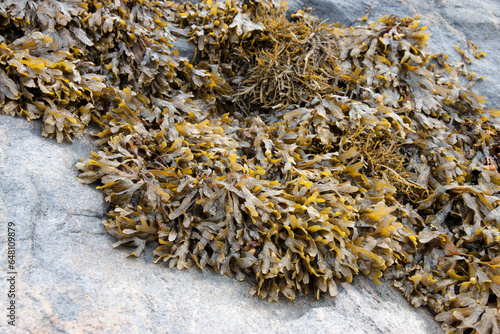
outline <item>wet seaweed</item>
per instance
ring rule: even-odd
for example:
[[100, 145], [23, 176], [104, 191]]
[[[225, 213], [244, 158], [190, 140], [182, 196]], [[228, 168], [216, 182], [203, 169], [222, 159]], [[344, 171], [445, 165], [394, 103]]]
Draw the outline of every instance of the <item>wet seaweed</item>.
[[[205, 1], [195, 4], [140, 0], [94, 1], [27, 0], [23, 2], [5, 1], [0, 4], [0, 108], [4, 114], [42, 120], [43, 134], [61, 141], [81, 137], [91, 121], [100, 127], [92, 134], [99, 149], [76, 165], [81, 183], [98, 183], [111, 207], [105, 226], [117, 241], [113, 246], [133, 246], [132, 256], [140, 256], [148, 242], [156, 245], [155, 262], [183, 270], [194, 266], [252, 282], [250, 293], [272, 301], [282, 295], [293, 301], [297, 293], [336, 296], [338, 280], [351, 281], [359, 272], [378, 282], [382, 276], [393, 281], [413, 305], [433, 308], [445, 331], [452, 333], [499, 333], [500, 283], [500, 198], [498, 110], [485, 107], [485, 98], [472, 92], [475, 75], [466, 69], [472, 59], [486, 56], [470, 41], [466, 51], [457, 48], [463, 62], [449, 63], [445, 54], [432, 54], [426, 47], [429, 36], [416, 18], [381, 17], [378, 21], [347, 28], [323, 22], [304, 9], [294, 14], [292, 22], [284, 17], [284, 5], [275, 1]], [[188, 38], [198, 49], [193, 61], [179, 56], [172, 43], [177, 36]]]

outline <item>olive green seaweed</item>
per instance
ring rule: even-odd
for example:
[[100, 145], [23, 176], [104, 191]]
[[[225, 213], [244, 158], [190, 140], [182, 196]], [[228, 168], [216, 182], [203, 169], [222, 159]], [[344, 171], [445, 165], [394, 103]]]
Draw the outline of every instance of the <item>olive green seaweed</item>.
[[[378, 282], [381, 276], [391, 280], [414, 306], [429, 305], [447, 333], [500, 333], [500, 195], [498, 110], [485, 107], [485, 99], [471, 91], [475, 78], [465, 65], [484, 56], [471, 41], [467, 51], [457, 48], [464, 61], [450, 64], [444, 54], [432, 54], [427, 48], [428, 34], [416, 18], [382, 17], [377, 21], [349, 28], [321, 21], [305, 9], [285, 18], [285, 5], [276, 0], [206, 0], [196, 4], [143, 0], [25, 0], [0, 2], [0, 109], [5, 114], [43, 120], [43, 135], [62, 141], [81, 137], [91, 122], [100, 128], [93, 134], [98, 151], [76, 164], [82, 184], [98, 183], [112, 207], [105, 227], [117, 240], [113, 247], [124, 245], [136, 247], [130, 255], [139, 256], [148, 242], [156, 244], [155, 261], [176, 269], [207, 268], [252, 283], [251, 294], [273, 301], [281, 294], [292, 301], [298, 293], [336, 296], [338, 280], [350, 281], [360, 272]], [[172, 45], [177, 37], [186, 38], [197, 47], [193, 61], [180, 56]]]

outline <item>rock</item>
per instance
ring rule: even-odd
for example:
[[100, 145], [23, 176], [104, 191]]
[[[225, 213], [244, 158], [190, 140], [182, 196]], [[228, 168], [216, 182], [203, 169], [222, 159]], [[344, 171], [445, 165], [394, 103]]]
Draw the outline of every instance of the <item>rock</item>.
[[[282, 300], [276, 304], [248, 295], [249, 284], [209, 271], [202, 272], [194, 268], [188, 271], [179, 271], [152, 264], [151, 248], [140, 258], [127, 258], [128, 248], [111, 249], [115, 239], [108, 235], [101, 222], [106, 219], [107, 206], [100, 191], [78, 183], [74, 164], [94, 149], [88, 135], [72, 143], [59, 144], [42, 136], [40, 123], [0, 115], [0, 219], [1, 233], [0, 260], [3, 277], [7, 277], [7, 222], [15, 223], [16, 255], [16, 327], [8, 326], [6, 316], [8, 281], [1, 279], [3, 319], [0, 323], [1, 333], [112, 333], [116, 332], [149, 333], [163, 332], [176, 333], [264, 332], [277, 333], [442, 333], [439, 325], [425, 308], [416, 309], [407, 302], [401, 294], [385, 280], [380, 286], [361, 276], [356, 277], [352, 284], [340, 283], [338, 296], [334, 298], [326, 296], [317, 301], [310, 296], [300, 296], [293, 302]], [[423, 13], [421, 23], [428, 26], [432, 36], [430, 43], [432, 50], [446, 52], [453, 59], [460, 60], [454, 48], [457, 44], [466, 50], [466, 40], [472, 40], [488, 57], [475, 61], [470, 69], [487, 78], [476, 85], [476, 92], [488, 96], [490, 106], [500, 108], [500, 98], [495, 94], [500, 86], [499, 70], [500, 54], [495, 53], [499, 43], [500, 4], [495, 0], [477, 1], [442, 0], [424, 4], [416, 0], [390, 0], [351, 2], [340, 0], [298, 0], [295, 7], [308, 6], [317, 7], [316, 15], [346, 24], [356, 23], [356, 19], [364, 14], [366, 8], [371, 8], [369, 19], [376, 19], [379, 14], [413, 15]]]
[[175, 50], [176, 48], [179, 52], [179, 57], [184, 57], [191, 61], [195, 55], [195, 50], [196, 48], [194, 44], [187, 41], [187, 38], [183, 37], [177, 37], [177, 40], [173, 43], [174, 47]]

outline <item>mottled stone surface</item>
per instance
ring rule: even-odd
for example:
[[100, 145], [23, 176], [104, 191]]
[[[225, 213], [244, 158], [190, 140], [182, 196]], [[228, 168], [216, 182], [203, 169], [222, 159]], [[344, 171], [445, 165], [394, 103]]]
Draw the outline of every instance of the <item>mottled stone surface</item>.
[[[151, 248], [139, 259], [127, 258], [128, 249], [111, 249], [114, 239], [108, 235], [101, 223], [108, 209], [102, 194], [91, 186], [79, 185], [74, 164], [93, 150], [89, 137], [71, 143], [60, 144], [42, 137], [40, 123], [0, 115], [0, 265], [2, 278], [0, 282], [0, 333], [237, 333], [442, 333], [429, 311], [414, 308], [387, 282], [377, 285], [363, 277], [357, 277], [352, 284], [341, 283], [337, 298], [324, 297], [318, 301], [309, 296], [300, 296], [293, 302], [270, 303], [248, 295], [249, 283], [241, 283], [210, 271], [202, 272], [194, 268], [188, 271], [171, 270], [151, 263]], [[367, 7], [372, 8], [368, 19], [375, 19], [381, 14], [413, 15], [422, 12], [422, 24], [430, 26], [432, 50], [447, 52], [453, 59], [458, 59], [454, 46], [466, 47], [466, 40], [471, 39], [488, 57], [474, 62], [472, 69], [487, 78], [477, 86], [476, 91], [489, 97], [488, 105], [499, 108], [500, 99], [497, 95], [500, 85], [500, 33], [500, 4], [497, 0], [481, 1], [428, 1], [426, 5], [417, 0], [397, 1], [315, 1], [302, 1], [308, 6], [317, 7], [317, 15], [348, 25], [364, 14]], [[7, 253], [7, 221], [16, 223], [16, 272], [16, 328], [7, 326]]]

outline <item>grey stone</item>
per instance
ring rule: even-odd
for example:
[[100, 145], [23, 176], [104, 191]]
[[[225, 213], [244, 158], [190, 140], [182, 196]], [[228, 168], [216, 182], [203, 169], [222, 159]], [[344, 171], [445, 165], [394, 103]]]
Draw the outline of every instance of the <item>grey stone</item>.
[[187, 41], [187, 38], [183, 37], [177, 37], [177, 40], [173, 43], [174, 47], [175, 50], [176, 48], [179, 52], [179, 56], [187, 58], [189, 61], [193, 60], [193, 59], [195, 55], [195, 50], [196, 48], [194, 44]]
[[[151, 248], [140, 258], [126, 258], [129, 250], [124, 248], [112, 249], [114, 239], [108, 235], [101, 221], [106, 219], [107, 206], [100, 191], [78, 183], [74, 164], [95, 149], [88, 135], [76, 142], [59, 144], [41, 136], [40, 123], [0, 115], [0, 265], [2, 269], [0, 327], [0, 333], [225, 333], [441, 333], [439, 326], [425, 308], [413, 308], [387, 281], [378, 286], [365, 277], [357, 276], [352, 284], [340, 283], [338, 297], [324, 297], [317, 301], [310, 296], [299, 296], [293, 303], [283, 300], [274, 304], [248, 295], [249, 283], [222, 276], [209, 270], [202, 272], [194, 268], [188, 271], [179, 271], [152, 264]], [[432, 35], [431, 46], [434, 51], [443, 51], [458, 60], [453, 48], [457, 44], [464, 48], [467, 38], [476, 43], [480, 50], [488, 54], [487, 58], [475, 61], [470, 68], [487, 78], [476, 86], [476, 91], [489, 97], [491, 106], [499, 108], [500, 55], [496, 53], [499, 45], [500, 4], [496, 1], [431, 1], [427, 2], [387, 0], [350, 2], [343, 0], [336, 1], [304, 0], [300, 6], [317, 6], [317, 15], [346, 24], [356, 23], [358, 17], [364, 15], [366, 7], [371, 7], [370, 20], [381, 14], [413, 15], [422, 12], [422, 24], [428, 25]], [[7, 325], [7, 222], [15, 222], [16, 240], [16, 328]]]

